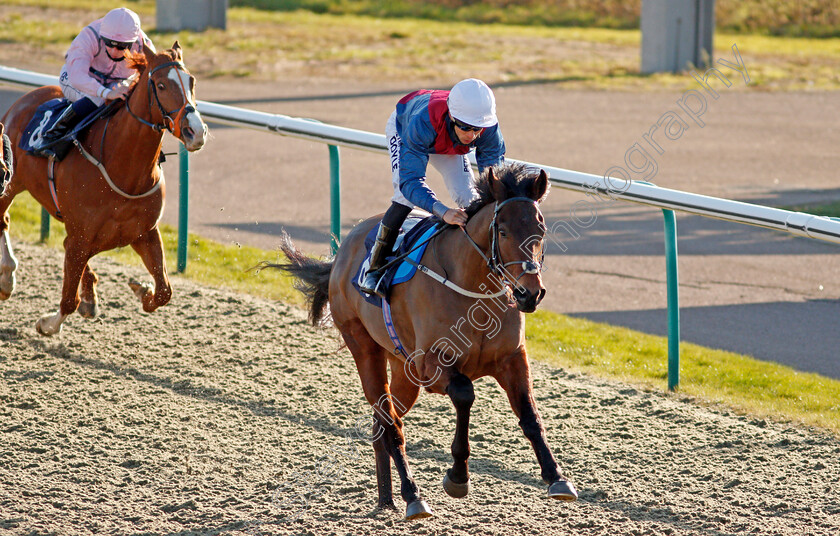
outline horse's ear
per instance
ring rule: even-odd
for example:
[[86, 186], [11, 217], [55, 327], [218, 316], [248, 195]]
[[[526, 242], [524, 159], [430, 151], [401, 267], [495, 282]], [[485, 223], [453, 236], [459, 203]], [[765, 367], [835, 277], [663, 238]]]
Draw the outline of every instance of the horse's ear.
[[540, 202], [545, 198], [550, 188], [550, 183], [545, 170], [541, 169], [539, 176], [532, 185], [529, 197], [534, 200]]
[[507, 191], [502, 181], [497, 178], [494, 170], [491, 166], [488, 170], [487, 180], [490, 187], [490, 191], [494, 199], [499, 202], [504, 201], [507, 197]]
[[176, 59], [181, 60], [182, 60], [183, 56], [182, 55], [182, 49], [178, 41], [179, 40], [176, 40], [173, 45], [172, 47], [173, 53], [174, 51], [176, 55]]

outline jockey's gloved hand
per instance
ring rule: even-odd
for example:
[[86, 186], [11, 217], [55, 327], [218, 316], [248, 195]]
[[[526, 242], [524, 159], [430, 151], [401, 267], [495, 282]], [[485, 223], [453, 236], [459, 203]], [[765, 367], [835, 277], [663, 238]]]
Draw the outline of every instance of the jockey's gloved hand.
[[106, 100], [110, 100], [119, 99], [125, 100], [127, 95], [131, 88], [129, 86], [118, 84], [113, 87], [103, 94], [103, 96]]
[[457, 225], [462, 226], [466, 224], [467, 220], [467, 215], [465, 211], [459, 208], [455, 209], [448, 209], [444, 214], [442, 219], [447, 223], [453, 225]]

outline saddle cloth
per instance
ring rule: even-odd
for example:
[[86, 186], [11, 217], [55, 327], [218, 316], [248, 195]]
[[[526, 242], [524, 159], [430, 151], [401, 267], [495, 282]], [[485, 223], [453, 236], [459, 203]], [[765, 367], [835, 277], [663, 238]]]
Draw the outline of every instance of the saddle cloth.
[[19, 145], [21, 149], [31, 154], [37, 154], [37, 149], [40, 147], [41, 137], [51, 130], [57, 118], [61, 115], [62, 111], [71, 104], [67, 99], [57, 98], [48, 101], [40, 105], [36, 110], [32, 118], [26, 127], [20, 140]]
[[[37, 156], [42, 156], [39, 151], [45, 148], [40, 145], [42, 136], [52, 129], [57, 119], [66, 108], [71, 105], [70, 101], [64, 98], [56, 98], [41, 104], [36, 110], [26, 127], [19, 143], [20, 149]], [[117, 100], [105, 103], [79, 121], [67, 134], [54, 141], [52, 145], [62, 140], [76, 140], [80, 133], [98, 119], [112, 113], [117, 105], [121, 104]]]
[[[442, 222], [438, 219], [425, 213], [412, 212], [401, 227], [394, 249], [394, 254], [388, 257], [388, 261], [409, 251], [408, 258], [419, 264], [428, 243], [428, 240]], [[358, 292], [371, 304], [381, 307], [383, 302], [379, 296], [366, 294], [360, 290], [360, 284], [363, 280], [370, 264], [370, 252], [376, 238], [378, 226], [375, 226], [368, 234], [365, 239], [366, 255], [354, 277], [352, 283]], [[387, 268], [380, 284], [385, 290], [387, 296], [394, 285], [408, 281], [414, 276], [417, 270], [415, 266], [404, 260]]]

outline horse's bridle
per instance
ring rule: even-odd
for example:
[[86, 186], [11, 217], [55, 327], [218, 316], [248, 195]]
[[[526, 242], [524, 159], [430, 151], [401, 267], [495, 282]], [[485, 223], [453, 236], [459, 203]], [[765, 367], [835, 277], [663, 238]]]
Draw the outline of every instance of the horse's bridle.
[[[544, 259], [544, 249], [542, 250], [539, 260], [533, 259], [505, 262], [501, 258], [498, 242], [499, 229], [497, 220], [501, 209], [510, 202], [527, 202], [533, 204], [537, 211], [541, 215], [538, 202], [528, 197], [512, 197], [495, 204], [493, 217], [489, 226], [490, 249], [489, 254], [485, 254], [475, 241], [469, 235], [462, 226], [462, 229], [470, 242], [486, 262], [489, 270], [495, 275], [500, 278], [505, 285], [513, 287], [524, 274], [537, 274], [541, 272]], [[512, 282], [508, 276], [509, 274], [507, 267], [514, 265], [521, 265], [522, 271]]]
[[[145, 125], [157, 131], [168, 130], [177, 138], [181, 138], [181, 129], [180, 124], [183, 117], [186, 114], [195, 112], [195, 108], [190, 103], [189, 99], [186, 93], [186, 84], [181, 83], [184, 99], [182, 106], [169, 112], [164, 109], [160, 101], [154, 81], [152, 79], [152, 75], [156, 72], [164, 68], [171, 67], [176, 67], [180, 81], [181, 73], [189, 75], [184, 65], [179, 61], [171, 61], [162, 64], [152, 69], [149, 73], [147, 83], [148, 81], [149, 108], [152, 109], [152, 95], [156, 104], [162, 115], [162, 123], [152, 123], [136, 115], [130, 108], [126, 99], [126, 107], [131, 115], [136, 119]], [[178, 112], [173, 120], [172, 114]]]

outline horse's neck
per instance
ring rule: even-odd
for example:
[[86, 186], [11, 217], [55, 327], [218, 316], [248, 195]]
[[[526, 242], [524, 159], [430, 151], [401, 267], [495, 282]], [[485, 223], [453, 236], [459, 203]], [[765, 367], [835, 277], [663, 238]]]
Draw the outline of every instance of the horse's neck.
[[[441, 235], [438, 259], [447, 274], [448, 279], [467, 289], [475, 291], [482, 283], [487, 284], [489, 278], [496, 279], [489, 271], [486, 261], [469, 241], [460, 228], [454, 227]], [[489, 228], [493, 211], [493, 204], [483, 208], [469, 220], [466, 226], [466, 231], [485, 256], [489, 256]], [[492, 289], [493, 285], [488, 285]]]
[[[163, 134], [142, 123], [132, 116], [127, 105], [121, 107], [112, 117], [106, 128], [103, 154], [99, 155], [98, 136], [102, 136], [102, 132], [98, 132], [93, 145], [97, 155], [101, 157], [106, 169], [113, 167], [124, 170], [119, 176], [126, 183], [147, 181], [155, 170], [162, 144]], [[150, 105], [147, 92], [143, 91], [136, 95], [132, 94], [130, 105], [133, 113], [151, 122]], [[134, 93], [145, 88], [137, 87]], [[126, 167], [122, 162], [131, 164]], [[113, 177], [116, 181], [119, 177]]]

